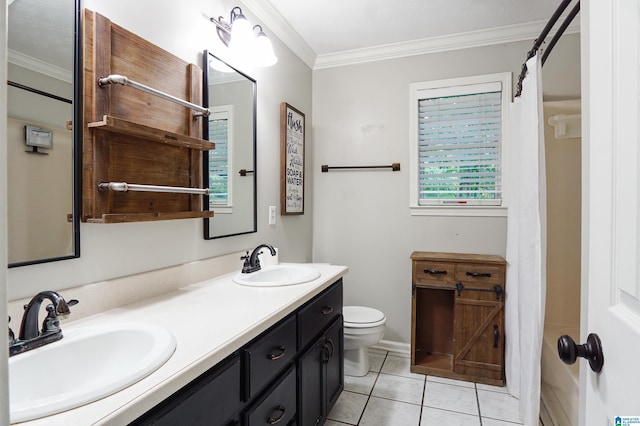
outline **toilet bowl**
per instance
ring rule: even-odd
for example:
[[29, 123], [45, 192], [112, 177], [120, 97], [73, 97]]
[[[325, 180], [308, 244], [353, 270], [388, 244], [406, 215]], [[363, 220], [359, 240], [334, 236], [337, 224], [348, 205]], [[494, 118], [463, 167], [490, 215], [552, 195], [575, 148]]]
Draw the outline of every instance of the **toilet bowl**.
[[368, 373], [370, 366], [367, 350], [370, 346], [377, 344], [383, 337], [385, 330], [386, 317], [381, 311], [372, 308], [360, 306], [343, 306], [344, 335], [344, 371], [345, 375], [354, 376], [363, 376]]

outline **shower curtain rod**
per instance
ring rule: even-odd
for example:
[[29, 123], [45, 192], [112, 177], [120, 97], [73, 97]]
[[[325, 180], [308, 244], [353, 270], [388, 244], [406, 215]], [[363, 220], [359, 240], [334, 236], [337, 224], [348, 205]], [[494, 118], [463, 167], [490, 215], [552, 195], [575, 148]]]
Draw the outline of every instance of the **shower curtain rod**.
[[[526, 62], [535, 55], [547, 36], [562, 14], [571, 2], [573, 0], [563, 0], [545, 26], [540, 34], [536, 39], [532, 48], [528, 53], [525, 62], [522, 66], [521, 72], [518, 79], [516, 97], [520, 97], [522, 90], [522, 84], [527, 72]], [[554, 46], [580, 10], [580, 0], [577, 3], [563, 22], [545, 50], [545, 51], [542, 57], [542, 65], [543, 65]]]

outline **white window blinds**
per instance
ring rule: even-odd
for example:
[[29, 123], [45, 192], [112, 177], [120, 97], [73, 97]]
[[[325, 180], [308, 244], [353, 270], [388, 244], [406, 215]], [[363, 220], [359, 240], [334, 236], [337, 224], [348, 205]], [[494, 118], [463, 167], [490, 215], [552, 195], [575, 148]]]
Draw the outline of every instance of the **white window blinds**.
[[420, 91], [418, 102], [418, 205], [449, 204], [500, 205], [502, 196], [501, 167], [503, 113], [501, 83], [495, 83], [433, 89]]
[[227, 205], [229, 201], [229, 175], [228, 171], [229, 165], [229, 120], [226, 113], [214, 113], [209, 119], [209, 141], [215, 142], [215, 149], [208, 152], [209, 158], [209, 187], [210, 191], [209, 200], [211, 205]]

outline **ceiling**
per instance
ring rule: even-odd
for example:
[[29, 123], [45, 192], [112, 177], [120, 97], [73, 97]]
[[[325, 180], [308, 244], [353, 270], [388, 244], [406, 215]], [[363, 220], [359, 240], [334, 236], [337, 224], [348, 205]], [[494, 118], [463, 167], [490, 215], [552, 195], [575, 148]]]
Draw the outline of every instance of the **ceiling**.
[[[497, 31], [507, 34], [502, 42], [536, 38], [562, 0], [304, 0], [244, 0], [244, 2], [269, 29], [286, 42], [294, 40], [289, 46], [308, 63], [315, 57], [315, 65], [327, 58], [350, 54], [360, 54], [365, 50], [379, 49], [384, 46], [388, 49], [399, 45], [421, 41], [423, 46], [428, 42], [432, 45], [436, 41], [441, 46], [447, 38], [467, 35], [467, 39], [489, 37], [488, 43], [500, 41]], [[578, 19], [566, 33], [577, 32]], [[300, 54], [300, 45], [307, 48], [306, 54]], [[563, 15], [567, 14], [574, 4], [570, 4]], [[294, 35], [286, 34], [287, 30], [292, 31]], [[294, 48], [296, 36], [298, 49]], [[514, 36], [519, 30], [521, 35]]]
[[[562, 0], [297, 0], [243, 0], [249, 9], [268, 30], [279, 38], [311, 67], [316, 68], [351, 61], [355, 56], [364, 61], [384, 57], [399, 56], [465, 47], [482, 44], [492, 44], [520, 40], [535, 39]], [[73, 31], [58, 33], [55, 28], [73, 28], [73, 14], [60, 6], [60, 0], [10, 0], [9, 15], [9, 48], [68, 70], [72, 61], [72, 49], [56, 51], [39, 42], [43, 32], [62, 39], [52, 45], [72, 46]], [[578, 25], [577, 18], [567, 32], [577, 32]], [[67, 2], [72, 8], [74, 2]]]
[[[58, 0], [10, 0], [8, 11], [8, 44], [10, 61], [37, 71], [40, 67], [47, 68], [45, 73], [55, 75], [65, 81], [71, 81], [71, 71], [73, 67], [74, 27], [74, 1], [62, 2]], [[43, 44], [43, 35], [46, 35], [47, 42]]]

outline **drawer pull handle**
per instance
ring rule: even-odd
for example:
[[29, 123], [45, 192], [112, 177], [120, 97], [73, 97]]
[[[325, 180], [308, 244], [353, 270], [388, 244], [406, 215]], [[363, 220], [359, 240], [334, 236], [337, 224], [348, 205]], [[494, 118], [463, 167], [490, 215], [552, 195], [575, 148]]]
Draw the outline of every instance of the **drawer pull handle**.
[[333, 357], [335, 348], [334, 345], [333, 341], [331, 339], [327, 339], [327, 340], [324, 345], [326, 353], [326, 359], [323, 361], [326, 363]]
[[445, 270], [438, 270], [428, 269], [424, 269], [424, 273], [432, 275], [447, 275], [447, 271]]
[[494, 325], [493, 329], [494, 333], [494, 343], [493, 347], [496, 348], [498, 348], [499, 338], [499, 329], [498, 325]]
[[461, 296], [461, 290], [478, 291], [487, 291], [496, 293], [496, 300], [499, 300], [504, 297], [504, 289], [499, 285], [497, 285], [492, 288], [483, 288], [465, 287], [462, 283], [458, 282], [455, 286], [458, 296]]
[[468, 272], [466, 272], [466, 275], [469, 276], [479, 278], [488, 278], [492, 276], [492, 274], [490, 273], [469, 272]]
[[268, 417], [267, 422], [271, 425], [273, 425], [279, 423], [284, 417], [286, 409], [284, 406], [280, 405], [275, 409], [281, 414], [277, 417], [273, 418], [274, 417]]
[[323, 315], [327, 315], [333, 312], [333, 307], [331, 306], [327, 306], [322, 309], [322, 313]]
[[286, 353], [286, 348], [283, 346], [281, 346], [277, 349], [282, 352], [281, 353], [275, 354], [270, 354], [268, 358], [273, 361], [277, 360], [283, 357]]

